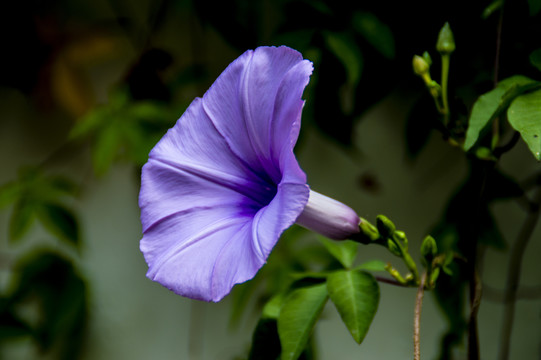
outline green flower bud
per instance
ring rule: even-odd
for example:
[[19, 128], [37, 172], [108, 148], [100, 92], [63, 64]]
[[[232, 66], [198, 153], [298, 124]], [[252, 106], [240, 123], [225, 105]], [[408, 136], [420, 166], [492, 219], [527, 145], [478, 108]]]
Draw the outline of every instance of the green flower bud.
[[423, 51], [422, 57], [428, 65], [429, 66], [433, 65], [432, 64], [432, 60], [430, 55], [426, 50], [424, 53]]
[[418, 75], [421, 76], [428, 73], [429, 71], [430, 64], [422, 57], [418, 55], [414, 55], [412, 63], [414, 72]]
[[399, 239], [403, 244], [407, 246], [408, 244], [408, 240], [406, 236], [405, 232], [398, 230], [396, 230], [395, 233], [395, 237]]
[[382, 237], [387, 238], [391, 237], [395, 232], [396, 228], [393, 222], [385, 216], [383, 215], [378, 215], [376, 220], [376, 225], [378, 230]]
[[437, 245], [435, 240], [432, 236], [428, 235], [429, 236], [426, 236], [422, 243], [421, 248], [421, 252], [422, 256], [426, 257], [429, 256], [434, 257], [437, 253]]
[[436, 46], [439, 53], [443, 55], [449, 55], [455, 50], [455, 46], [454, 37], [448, 22], [446, 22], [440, 31]]
[[354, 240], [364, 244], [367, 244], [375, 241], [381, 237], [376, 227], [364, 219], [362, 217], [359, 225], [360, 233], [356, 234], [352, 240]]
[[389, 239], [387, 242], [387, 248], [388, 248], [390, 252], [399, 257], [403, 256], [402, 255], [402, 253], [398, 246], [397, 246], [393, 240]]
[[422, 256], [423, 264], [427, 267], [431, 267], [432, 262], [434, 258], [437, 253], [437, 245], [433, 237], [429, 235], [428, 235], [422, 242], [420, 251]]

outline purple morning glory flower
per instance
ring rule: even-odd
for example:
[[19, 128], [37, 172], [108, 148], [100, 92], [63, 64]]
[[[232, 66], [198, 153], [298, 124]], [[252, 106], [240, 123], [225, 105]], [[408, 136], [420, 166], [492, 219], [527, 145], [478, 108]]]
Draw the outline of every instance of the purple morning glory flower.
[[143, 231], [140, 247], [149, 268], [147, 276], [182, 296], [209, 301], [218, 301], [228, 294], [234, 285], [251, 279], [263, 265], [284, 230], [296, 222], [333, 239], [344, 239], [358, 231], [359, 217], [348, 207], [311, 190], [293, 152], [300, 128], [300, 120], [304, 101], [300, 98], [313, 70], [311, 61], [303, 60], [301, 53], [286, 47], [261, 47], [246, 52], [228, 66], [202, 98], [195, 99], [175, 125], [155, 146], [142, 170], [142, 180], [139, 201]]

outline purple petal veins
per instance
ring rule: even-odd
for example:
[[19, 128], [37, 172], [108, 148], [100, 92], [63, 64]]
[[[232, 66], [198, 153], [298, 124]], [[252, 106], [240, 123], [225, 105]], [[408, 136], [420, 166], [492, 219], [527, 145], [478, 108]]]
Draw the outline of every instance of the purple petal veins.
[[139, 245], [149, 267], [147, 276], [180, 295], [207, 301], [219, 301], [230, 292], [234, 285], [251, 279], [266, 261], [282, 232], [298, 220], [299, 224], [333, 238], [340, 239], [358, 231], [358, 216], [347, 206], [309, 190], [305, 176], [292, 152], [299, 133], [301, 114], [304, 102], [301, 98], [313, 69], [311, 62], [303, 59], [301, 53], [286, 47], [262, 47], [246, 52], [228, 66], [202, 98], [195, 99], [177, 122], [158, 143], [150, 153], [148, 162], [143, 166], [139, 199], [143, 236]]

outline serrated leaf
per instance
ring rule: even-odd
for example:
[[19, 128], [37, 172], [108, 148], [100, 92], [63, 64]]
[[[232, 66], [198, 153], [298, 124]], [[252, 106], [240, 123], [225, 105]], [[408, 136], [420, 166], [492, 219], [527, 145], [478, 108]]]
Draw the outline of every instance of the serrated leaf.
[[474, 105], [471, 113], [463, 149], [467, 151], [476, 143], [482, 130], [503, 111], [504, 111], [515, 98], [524, 92], [536, 87], [539, 83], [526, 77], [520, 75], [516, 75], [501, 81], [496, 88], [480, 96]]
[[346, 70], [348, 83], [355, 86], [359, 81], [361, 76], [363, 64], [363, 57], [357, 45], [352, 37], [345, 33], [340, 33], [326, 32], [324, 35], [326, 44], [329, 49], [340, 61]]
[[365, 262], [354, 268], [356, 269], [353, 270], [361, 270], [381, 272], [386, 271], [385, 268], [387, 263], [383, 261], [379, 260], [372, 260]]
[[320, 242], [322, 243], [329, 252], [332, 255], [346, 268], [351, 267], [356, 257], [358, 248], [358, 244], [352, 241], [345, 240], [343, 241], [333, 241], [324, 237], [318, 237]]
[[327, 301], [328, 297], [326, 284], [322, 284], [301, 288], [294, 290], [287, 298], [283, 305], [278, 318], [278, 330], [282, 351], [281, 360], [294, 360], [298, 358], [306, 346], [311, 332]]
[[521, 134], [522, 138], [526, 143], [534, 156], [539, 161], [541, 161], [541, 90], [539, 90], [528, 94], [524, 94], [516, 98], [512, 103], [508, 110], [508, 119], [511, 126]]
[[334, 303], [344, 323], [350, 332], [355, 341], [360, 344], [366, 335], [377, 310], [379, 299], [379, 287], [377, 282], [371, 274], [363, 271], [338, 271], [328, 276], [327, 287], [331, 301]]
[[79, 231], [78, 224], [74, 215], [71, 211], [64, 207], [56, 204], [48, 204], [40, 204], [37, 211], [38, 217], [41, 222], [48, 231], [62, 240], [76, 246], [79, 246]]
[[393, 59], [395, 55], [395, 46], [393, 34], [389, 27], [378, 19], [374, 14], [366, 12], [356, 12], [352, 19], [352, 23], [355, 30], [359, 32], [371, 45], [385, 57], [389, 59]]
[[26, 199], [21, 199], [16, 202], [13, 208], [13, 211], [10, 218], [8, 227], [9, 234], [9, 238], [11, 242], [15, 242], [23, 237], [23, 236], [29, 229], [34, 219], [34, 204]]

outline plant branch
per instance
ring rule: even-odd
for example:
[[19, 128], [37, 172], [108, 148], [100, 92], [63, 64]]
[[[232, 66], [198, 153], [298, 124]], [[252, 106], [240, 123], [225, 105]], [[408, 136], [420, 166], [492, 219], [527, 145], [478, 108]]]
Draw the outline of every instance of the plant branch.
[[414, 360], [420, 360], [420, 322], [422, 306], [423, 299], [424, 295], [424, 289], [427, 275], [425, 271], [421, 277], [417, 293], [415, 306], [414, 317], [414, 332], [413, 336], [414, 344]]
[[538, 189], [535, 199], [536, 206], [530, 211], [524, 222], [517, 239], [512, 248], [509, 262], [508, 275], [504, 296], [504, 311], [500, 344], [499, 357], [500, 360], [505, 360], [509, 358], [510, 345], [515, 309], [515, 303], [517, 299], [519, 281], [523, 256], [529, 241], [538, 222], [540, 212], [541, 196], [541, 189]]
[[377, 281], [380, 282], [396, 286], [403, 287], [408, 287], [410, 286], [401, 283], [393, 279], [388, 278], [386, 277], [378, 276], [374, 276]]
[[469, 344], [468, 355], [470, 360], [480, 358], [479, 345], [478, 338], [477, 315], [481, 303], [482, 291], [482, 283], [477, 272], [474, 267], [472, 277], [473, 277], [470, 281], [470, 307], [469, 330]]

